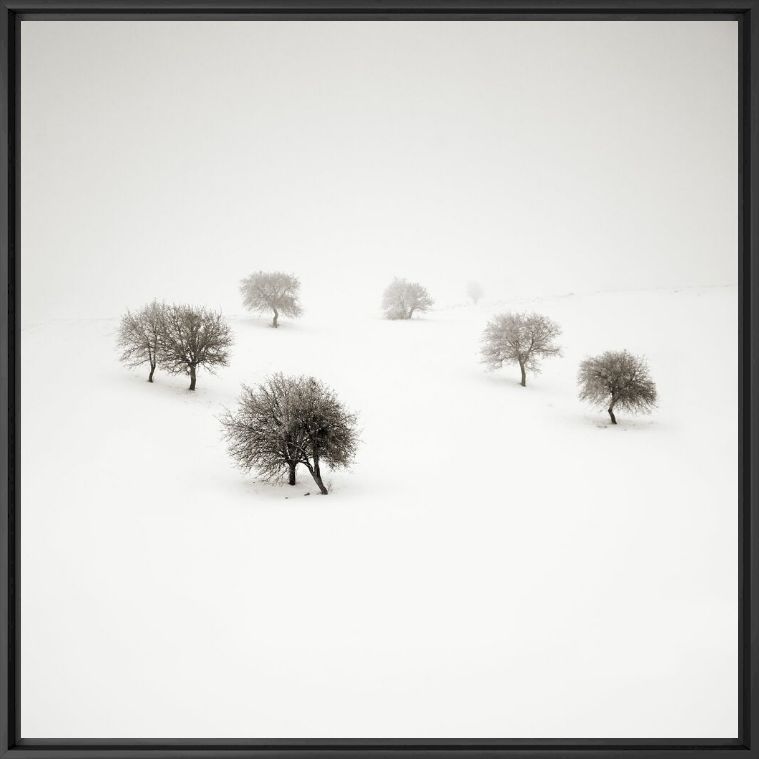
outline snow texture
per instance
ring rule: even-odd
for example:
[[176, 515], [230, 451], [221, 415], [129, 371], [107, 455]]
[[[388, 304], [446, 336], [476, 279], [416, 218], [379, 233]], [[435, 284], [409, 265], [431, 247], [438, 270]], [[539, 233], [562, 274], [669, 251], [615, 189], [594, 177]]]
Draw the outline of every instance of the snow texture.
[[[114, 340], [119, 320], [61, 320], [25, 324], [23, 332], [22, 730], [24, 736], [321, 737], [595, 737], [735, 736], [737, 656], [737, 404], [736, 289], [729, 287], [602, 294], [468, 305], [437, 310], [410, 322], [387, 321], [369, 310], [344, 321], [320, 310], [272, 331], [267, 317], [233, 316], [230, 365], [214, 376], [201, 372], [196, 393], [188, 393], [186, 379], [157, 372], [155, 383], [119, 364]], [[218, 416], [237, 401], [240, 387], [275, 371], [313, 374], [329, 384], [359, 417], [362, 441], [354, 468], [327, 476], [333, 492], [321, 497], [304, 472], [297, 486], [259, 484], [236, 469], [225, 452]], [[577, 399], [576, 372], [583, 357], [619, 347], [646, 355], [659, 390], [660, 406], [650, 418], [620, 415], [618, 427]], [[526, 389], [519, 386], [518, 367], [488, 373], [477, 360], [481, 333], [487, 319], [504, 310], [539, 310], [562, 325], [563, 358], [547, 361]], [[708, 363], [704, 344], [719, 346], [720, 365]]]

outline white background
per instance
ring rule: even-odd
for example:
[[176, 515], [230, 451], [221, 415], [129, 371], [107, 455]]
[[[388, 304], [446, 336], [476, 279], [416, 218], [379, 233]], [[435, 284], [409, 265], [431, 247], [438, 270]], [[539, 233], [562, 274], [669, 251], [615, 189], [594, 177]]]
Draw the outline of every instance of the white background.
[[[203, 736], [326, 737], [728, 737], [737, 734], [736, 334], [737, 164], [737, 25], [732, 22], [285, 22], [23, 22], [22, 41], [22, 732], [25, 737]], [[295, 489], [259, 484], [229, 466], [216, 417], [249, 384], [276, 370], [312, 373], [328, 381], [360, 416], [363, 442], [355, 469], [334, 475], [330, 497], [311, 496], [304, 476]], [[119, 366], [113, 342], [118, 315], [155, 297], [223, 308], [236, 334], [231, 365], [216, 377], [201, 373], [197, 394], [187, 394], [184, 379], [159, 374], [155, 387]], [[648, 355], [662, 400], [655, 415], [608, 428], [602, 414], [578, 404], [573, 378], [584, 355], [621, 347]], [[520, 389], [511, 370], [489, 375], [477, 362], [478, 338], [489, 316], [507, 309], [539, 309], [562, 323], [564, 354]], [[253, 270], [292, 271], [302, 279], [305, 316], [275, 331], [240, 309], [238, 281]], [[395, 274], [421, 280], [436, 298], [436, 311], [409, 324], [379, 320], [381, 290]], [[464, 282], [481, 280], [487, 296], [477, 309], [465, 304]]]

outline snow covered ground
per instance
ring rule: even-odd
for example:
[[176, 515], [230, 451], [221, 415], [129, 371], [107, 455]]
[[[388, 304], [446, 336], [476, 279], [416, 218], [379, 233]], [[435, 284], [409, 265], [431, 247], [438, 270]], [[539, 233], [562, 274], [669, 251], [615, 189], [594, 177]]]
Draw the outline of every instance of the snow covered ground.
[[[117, 363], [114, 319], [24, 323], [22, 338], [22, 734], [26, 737], [168, 736], [173, 737], [592, 737], [735, 736], [737, 728], [737, 291], [731, 287], [588, 295], [443, 308], [409, 322], [384, 322], [368, 303], [365, 313], [310, 312], [274, 331], [263, 317], [231, 316], [235, 340], [230, 366], [213, 376], [201, 371], [196, 393], [187, 392], [185, 378], [158, 373], [155, 385]], [[304, 469], [295, 488], [258, 483], [232, 466], [220, 437], [219, 413], [236, 403], [240, 385], [277, 371], [312, 374], [329, 383], [360, 418], [362, 444], [353, 470], [328, 475], [333, 493], [321, 498]], [[622, 347], [647, 356], [661, 399], [655, 415], [635, 419], [621, 412], [619, 426], [577, 400], [576, 365], [587, 355]], [[520, 388], [517, 367], [489, 373], [478, 362], [479, 335], [492, 313], [536, 309], [561, 323], [563, 353]]]

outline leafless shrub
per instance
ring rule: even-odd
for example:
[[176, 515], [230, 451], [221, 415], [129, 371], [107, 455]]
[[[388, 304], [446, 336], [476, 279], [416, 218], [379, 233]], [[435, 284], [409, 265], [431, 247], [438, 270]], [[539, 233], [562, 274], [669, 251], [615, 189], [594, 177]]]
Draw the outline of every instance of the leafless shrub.
[[165, 308], [159, 350], [159, 365], [171, 374], [188, 374], [190, 378], [189, 390], [196, 390], [196, 375], [198, 367], [204, 367], [213, 374], [215, 367], [228, 365], [228, 348], [233, 344], [230, 328], [220, 313], [203, 308], [186, 305], [172, 305]]
[[543, 358], [561, 355], [560, 347], [554, 342], [561, 334], [561, 328], [546, 316], [535, 313], [505, 313], [495, 317], [487, 324], [483, 337], [481, 353], [483, 363], [493, 369], [501, 367], [505, 363], [518, 363], [521, 373], [521, 385], [526, 387], [526, 372], [540, 373], [540, 362]]
[[287, 474], [289, 485], [296, 485], [296, 469], [300, 463], [309, 471], [323, 495], [329, 492], [322, 479], [321, 465], [325, 463], [334, 468], [348, 467], [353, 460], [357, 444], [356, 417], [339, 402], [332, 390], [316, 379], [304, 376], [290, 377], [277, 372], [255, 388], [243, 386], [239, 406], [234, 412], [227, 411], [221, 420], [229, 452], [239, 467], [246, 471], [254, 469], [262, 479], [277, 480]]
[[472, 301], [476, 305], [482, 297], [484, 292], [482, 286], [478, 282], [474, 281], [469, 281], [466, 288], [467, 295]]
[[242, 280], [240, 288], [245, 308], [256, 312], [273, 311], [272, 327], [278, 328], [279, 314], [295, 318], [302, 314], [299, 298], [300, 281], [294, 276], [280, 272], [265, 272], [259, 271]]
[[121, 351], [120, 360], [129, 367], [135, 367], [145, 364], [149, 365], [148, 382], [153, 382], [153, 378], [157, 364], [160, 339], [163, 329], [163, 323], [166, 306], [155, 300], [135, 313], [129, 311], [122, 317], [118, 332], [117, 344]]
[[647, 363], [644, 357], [634, 355], [625, 350], [620, 352], [608, 351], [598, 356], [585, 359], [580, 365], [577, 382], [580, 386], [579, 398], [597, 406], [606, 406], [612, 424], [617, 424], [614, 409], [619, 408], [635, 413], [649, 413], [656, 406], [657, 394], [655, 383], [650, 377]]
[[426, 289], [418, 283], [410, 282], [404, 279], [395, 278], [385, 290], [382, 301], [382, 306], [386, 319], [411, 319], [415, 312], [426, 312], [432, 307], [433, 301]]

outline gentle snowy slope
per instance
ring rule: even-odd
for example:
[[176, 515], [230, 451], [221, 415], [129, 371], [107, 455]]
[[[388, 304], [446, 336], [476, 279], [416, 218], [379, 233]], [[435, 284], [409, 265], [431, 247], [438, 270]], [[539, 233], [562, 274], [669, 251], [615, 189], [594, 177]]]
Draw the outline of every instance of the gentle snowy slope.
[[[187, 393], [185, 379], [158, 373], [154, 386], [116, 362], [115, 320], [25, 324], [22, 337], [23, 736], [319, 737], [446, 736], [732, 736], [736, 734], [737, 578], [737, 332], [735, 288], [605, 294], [449, 308], [409, 322], [388, 322], [367, 314], [310, 313], [273, 331], [262, 318], [231, 318], [235, 339], [231, 365], [214, 376], [200, 372], [197, 392]], [[322, 498], [303, 469], [297, 487], [263, 485], [232, 467], [222, 443], [218, 414], [237, 400], [240, 382], [254, 383], [273, 371], [313, 374], [333, 386], [342, 400], [359, 414], [362, 444], [353, 470], [327, 474], [334, 492]], [[612, 429], [604, 412], [584, 407], [576, 398], [576, 365], [587, 355], [622, 347], [647, 356], [660, 393], [660, 408], [649, 418], [619, 414], [620, 426]], [[478, 363], [479, 336], [489, 316], [506, 309], [539, 310], [562, 324], [563, 358], [545, 361], [543, 373], [519, 387], [517, 366], [490, 374]]]

